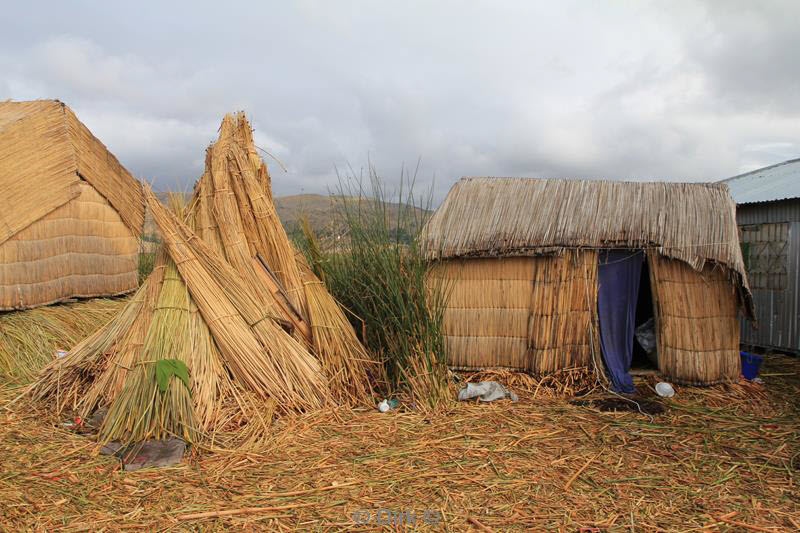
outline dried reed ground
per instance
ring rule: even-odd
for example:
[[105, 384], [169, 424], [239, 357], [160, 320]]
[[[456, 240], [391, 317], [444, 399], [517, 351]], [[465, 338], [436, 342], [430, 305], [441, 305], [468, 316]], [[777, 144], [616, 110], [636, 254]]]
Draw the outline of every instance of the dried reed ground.
[[65, 303], [40, 307], [20, 312], [0, 312], [0, 382], [27, 383], [35, 377], [39, 369], [52, 359], [56, 350], [67, 350], [108, 321], [123, 308], [128, 299], [124, 298], [96, 298], [70, 303]]
[[[460, 532], [480, 524], [491, 530], [574, 530], [593, 525], [604, 531], [706, 531], [785, 531], [800, 528], [800, 407], [797, 392], [800, 385], [800, 360], [774, 355], [761, 370], [767, 387], [747, 384], [700, 389], [680, 387], [667, 412], [652, 419], [633, 413], [605, 413], [569, 404], [565, 397], [536, 398], [522, 390], [520, 403], [456, 404], [448, 413], [430, 417], [420, 413], [340, 410], [315, 413], [276, 423], [274, 436], [261, 448], [235, 454], [202, 454], [172, 468], [124, 473], [114, 459], [90, 454], [94, 443], [61, 427], [45, 413], [20, 408], [0, 410], [0, 528], [11, 530], [223, 530], [361, 530], [351, 518], [354, 510], [441, 510], [444, 520], [436, 529]], [[181, 515], [264, 506], [272, 510], [201, 519], [184, 519]], [[15, 392], [4, 386], [0, 398], [9, 399]]]

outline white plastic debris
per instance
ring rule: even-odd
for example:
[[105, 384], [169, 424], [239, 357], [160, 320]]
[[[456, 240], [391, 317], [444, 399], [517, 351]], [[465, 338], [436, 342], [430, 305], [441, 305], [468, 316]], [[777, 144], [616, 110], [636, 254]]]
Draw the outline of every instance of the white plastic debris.
[[655, 389], [656, 392], [659, 396], [669, 398], [673, 397], [675, 395], [675, 391], [673, 387], [668, 383], [664, 382], [660, 382], [656, 384]]
[[516, 402], [518, 398], [514, 392], [508, 390], [499, 383], [492, 381], [475, 383], [468, 383], [458, 392], [458, 401], [465, 401], [477, 397], [482, 401], [487, 402], [499, 399], [509, 398], [512, 402]]
[[383, 413], [384, 413], [390, 410], [391, 408], [387, 400], [385, 399], [379, 403], [378, 406], [378, 410]]
[[56, 358], [62, 358], [66, 356], [69, 352], [64, 350], [59, 350], [61, 349], [57, 350], [56, 349], [55, 354]]

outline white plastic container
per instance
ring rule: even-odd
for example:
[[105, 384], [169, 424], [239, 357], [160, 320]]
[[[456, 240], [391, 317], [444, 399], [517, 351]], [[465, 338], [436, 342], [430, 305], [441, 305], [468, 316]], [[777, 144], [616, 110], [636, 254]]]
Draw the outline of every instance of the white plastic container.
[[664, 382], [660, 382], [655, 385], [655, 390], [658, 395], [662, 397], [669, 398], [673, 397], [675, 395], [675, 391], [673, 387], [668, 383]]

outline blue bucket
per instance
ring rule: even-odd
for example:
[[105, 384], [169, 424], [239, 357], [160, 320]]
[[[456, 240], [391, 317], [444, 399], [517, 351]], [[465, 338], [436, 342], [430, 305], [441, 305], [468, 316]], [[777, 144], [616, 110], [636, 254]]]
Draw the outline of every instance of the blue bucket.
[[758, 375], [759, 367], [763, 361], [763, 357], [758, 355], [745, 352], [740, 352], [742, 371], [743, 376], [748, 380], [752, 380]]

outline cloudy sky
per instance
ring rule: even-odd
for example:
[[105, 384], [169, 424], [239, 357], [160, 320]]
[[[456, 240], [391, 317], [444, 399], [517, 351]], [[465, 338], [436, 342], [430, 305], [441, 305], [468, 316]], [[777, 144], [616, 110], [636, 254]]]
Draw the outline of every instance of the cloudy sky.
[[361, 168], [370, 160], [387, 181], [396, 181], [402, 165], [414, 167], [419, 159], [418, 189], [434, 183], [436, 200], [462, 175], [528, 176], [690, 181], [715, 180], [800, 155], [800, 1], [511, 1], [213, 2], [41, 2], [34, 0], [4, 5], [0, 49], [0, 99], [58, 98], [70, 105], [84, 122], [136, 176], [152, 182], [157, 189], [188, 189], [202, 171], [204, 149], [213, 139], [224, 112], [245, 109], [255, 126], [257, 143], [287, 165], [287, 173], [268, 158], [276, 194], [323, 193], [336, 186], [336, 169]]

